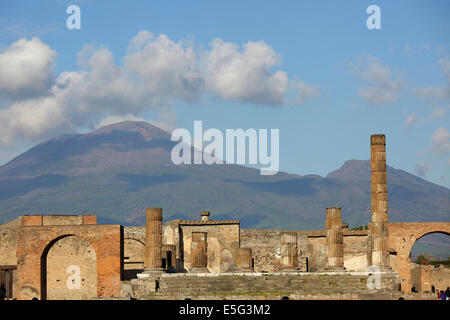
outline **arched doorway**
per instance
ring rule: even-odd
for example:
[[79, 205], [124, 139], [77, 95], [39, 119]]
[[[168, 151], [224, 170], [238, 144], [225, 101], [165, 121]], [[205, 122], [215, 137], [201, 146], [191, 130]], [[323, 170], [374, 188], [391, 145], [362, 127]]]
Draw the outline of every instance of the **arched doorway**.
[[447, 232], [437, 232], [427, 233], [417, 239], [413, 245], [410, 253], [411, 285], [411, 292], [435, 292], [435, 290], [446, 290], [447, 287], [450, 287], [450, 265], [448, 265], [450, 257], [450, 236]]
[[448, 235], [450, 234], [450, 222], [396, 222], [392, 223], [389, 223], [389, 243], [391, 251], [396, 252], [396, 261], [394, 265], [394, 270], [398, 272], [401, 282], [401, 290], [406, 293], [411, 292], [413, 287], [412, 283], [411, 266], [411, 261], [410, 257], [412, 248], [416, 241], [430, 234], [436, 233], [440, 233]]
[[97, 260], [96, 253], [91, 244], [86, 240], [74, 235], [65, 235], [55, 239], [48, 244], [41, 257], [41, 299], [56, 300], [68, 300], [87, 299], [97, 297]]
[[130, 280], [136, 278], [138, 273], [141, 272], [144, 266], [144, 250], [145, 244], [139, 240], [131, 238], [124, 238], [124, 257], [123, 276], [123, 280]]

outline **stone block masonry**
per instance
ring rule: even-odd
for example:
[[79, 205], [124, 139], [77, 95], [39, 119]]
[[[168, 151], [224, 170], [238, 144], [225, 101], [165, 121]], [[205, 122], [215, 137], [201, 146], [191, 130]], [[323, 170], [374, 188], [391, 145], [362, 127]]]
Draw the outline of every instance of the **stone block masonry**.
[[297, 232], [284, 232], [280, 234], [281, 251], [281, 255], [282, 269], [286, 271], [290, 270], [294, 271], [298, 270], [298, 255], [297, 236]]
[[207, 268], [207, 257], [208, 259], [207, 252], [207, 232], [192, 232], [191, 255], [191, 268], [190, 272], [209, 272]]
[[236, 261], [237, 270], [243, 272], [251, 272], [254, 270], [253, 269], [252, 248], [239, 248], [237, 252], [237, 256]]
[[[59, 240], [69, 236], [74, 236], [86, 241], [90, 244], [95, 252], [97, 260], [97, 297], [117, 297], [120, 295], [121, 283], [121, 263], [122, 259], [121, 240], [121, 226], [117, 225], [59, 225], [55, 226], [29, 225], [30, 219], [24, 219], [25, 223], [18, 232], [17, 245], [18, 299], [30, 299], [34, 298], [43, 299], [47, 299], [47, 274], [53, 271], [47, 269], [47, 254], [54, 244]], [[32, 221], [43, 220], [33, 216]], [[67, 299], [71, 298], [70, 293], [70, 289], [67, 292]]]
[[381, 134], [371, 135], [371, 217], [372, 221], [369, 229], [371, 234], [371, 238], [373, 246], [371, 264], [381, 267], [389, 267], [389, 241], [388, 218], [387, 178], [386, 173], [386, 158], [385, 135]]
[[146, 272], [159, 271], [163, 271], [162, 264], [161, 248], [162, 244], [162, 208], [146, 208], [146, 229], [145, 240], [144, 269]]
[[344, 248], [342, 226], [341, 207], [330, 207], [326, 209], [326, 229], [327, 239], [328, 261], [328, 269], [333, 270], [344, 270]]

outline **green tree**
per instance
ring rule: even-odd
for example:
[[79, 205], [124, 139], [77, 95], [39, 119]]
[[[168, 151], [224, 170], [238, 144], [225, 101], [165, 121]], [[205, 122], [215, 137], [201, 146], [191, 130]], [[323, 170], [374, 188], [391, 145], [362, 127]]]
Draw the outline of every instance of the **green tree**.
[[422, 265], [426, 265], [430, 264], [430, 260], [429, 259], [424, 252], [423, 254], [419, 255], [416, 260], [415, 263], [418, 264]]

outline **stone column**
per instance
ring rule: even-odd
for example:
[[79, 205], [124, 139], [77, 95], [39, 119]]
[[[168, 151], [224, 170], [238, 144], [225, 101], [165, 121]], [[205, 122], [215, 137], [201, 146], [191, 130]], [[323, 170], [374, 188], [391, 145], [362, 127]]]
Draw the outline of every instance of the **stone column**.
[[162, 208], [146, 208], [146, 219], [145, 240], [144, 263], [144, 272], [159, 272], [163, 271], [162, 266], [161, 245], [162, 247]]
[[297, 232], [284, 232], [280, 234], [281, 248], [281, 263], [283, 271], [298, 271], [298, 255], [297, 236]]
[[379, 267], [388, 268], [389, 266], [389, 245], [388, 222], [388, 207], [387, 186], [386, 163], [385, 134], [377, 134], [375, 135], [371, 135], [371, 217], [370, 232], [372, 239], [373, 246], [372, 255], [372, 264]]
[[199, 214], [201, 214], [201, 220], [203, 221], [207, 221], [209, 220], [210, 212], [208, 211], [203, 211]]
[[252, 249], [250, 248], [239, 248], [237, 252], [236, 263], [237, 270], [241, 272], [251, 272], [253, 271], [252, 260]]
[[197, 273], [204, 273], [209, 272], [207, 268], [207, 232], [192, 232], [191, 255], [191, 267], [190, 272]]
[[327, 270], [336, 270], [334, 271], [344, 270], [343, 247], [343, 237], [342, 226], [341, 207], [327, 207], [326, 210], [326, 221], [325, 225], [327, 238], [328, 264]]

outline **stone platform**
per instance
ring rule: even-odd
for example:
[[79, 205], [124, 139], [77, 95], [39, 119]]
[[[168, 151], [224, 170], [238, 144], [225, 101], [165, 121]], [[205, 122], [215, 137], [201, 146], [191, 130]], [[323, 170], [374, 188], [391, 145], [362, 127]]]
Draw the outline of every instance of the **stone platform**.
[[252, 299], [280, 299], [285, 296], [291, 299], [368, 299], [372, 294], [383, 295], [387, 299], [392, 299], [397, 296], [399, 284], [398, 274], [391, 272], [381, 273], [381, 290], [369, 290], [367, 284], [368, 279], [371, 275], [366, 272], [328, 272], [306, 273], [302, 272], [294, 273], [252, 273], [244, 272], [242, 273], [209, 273], [163, 274], [157, 279], [146, 278], [136, 279], [122, 283], [123, 295], [136, 299]]

